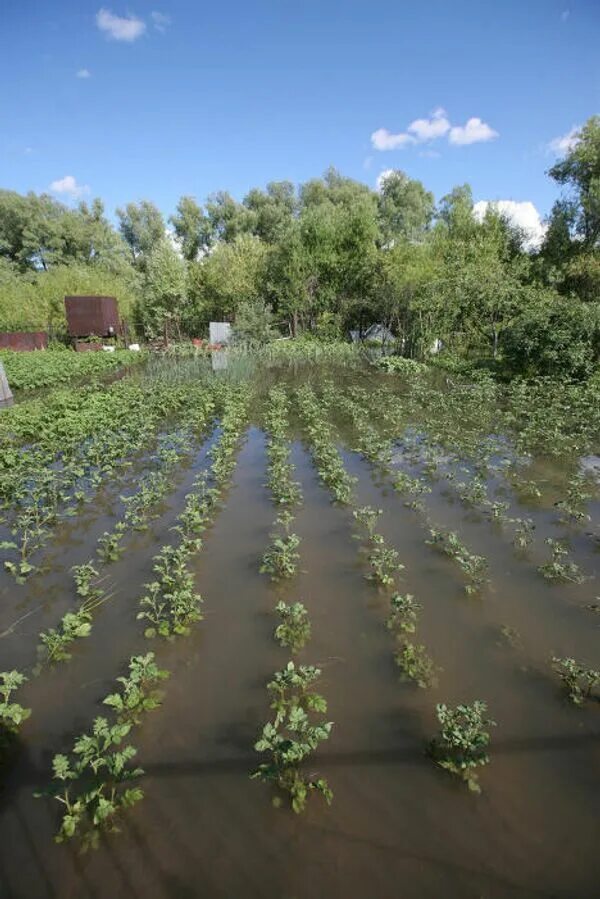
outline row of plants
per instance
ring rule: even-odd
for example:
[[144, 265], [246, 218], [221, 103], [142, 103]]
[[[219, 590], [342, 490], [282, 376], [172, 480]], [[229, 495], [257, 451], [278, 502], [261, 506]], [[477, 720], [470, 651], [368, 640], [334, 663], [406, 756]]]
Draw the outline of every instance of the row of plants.
[[[487, 563], [485, 559], [469, 551], [455, 532], [442, 530], [431, 524], [426, 513], [423, 497], [431, 489], [423, 478], [414, 476], [389, 465], [395, 447], [390, 437], [383, 437], [371, 422], [369, 412], [373, 399], [364, 388], [354, 386], [348, 392], [337, 399], [336, 403], [352, 420], [357, 437], [356, 450], [389, 478], [397, 492], [410, 495], [406, 505], [422, 514], [430, 534], [426, 542], [454, 560], [468, 578], [466, 593], [477, 593], [487, 581]], [[519, 553], [523, 553], [532, 543], [535, 527], [533, 520], [528, 517], [513, 517], [508, 515], [509, 503], [489, 498], [486, 484], [481, 474], [476, 473], [466, 481], [465, 474], [470, 474], [470, 467], [454, 455], [445, 457], [438, 443], [430, 443], [426, 432], [415, 432], [407, 429], [403, 443], [403, 454], [406, 462], [423, 465], [423, 471], [429, 478], [438, 477], [442, 468], [444, 477], [462, 503], [483, 512], [492, 522], [512, 528], [512, 544]], [[548, 580], [560, 583], [581, 583], [584, 579], [577, 564], [569, 558], [565, 541], [548, 538], [544, 542], [550, 549], [550, 559], [538, 565], [538, 572]], [[580, 473], [569, 480], [565, 499], [554, 504], [560, 513], [560, 523], [585, 523], [590, 518], [585, 511], [585, 504], [591, 497], [588, 479]], [[492, 464], [493, 471], [505, 474], [512, 463], [507, 457]], [[389, 404], [382, 402], [383, 418]], [[462, 480], [457, 478], [455, 467], [461, 472]], [[531, 483], [528, 491], [537, 490]]]
[[[91, 731], [76, 739], [70, 755], [56, 755], [53, 764], [53, 784], [42, 795], [52, 795], [62, 804], [63, 814], [56, 840], [60, 842], [77, 837], [83, 849], [97, 846], [100, 833], [118, 830], [123, 812], [143, 799], [143, 790], [132, 785], [144, 772], [132, 762], [138, 752], [128, 739], [133, 728], [142, 722], [144, 713], [159, 707], [161, 698], [158, 686], [169, 674], [156, 666], [154, 653], [131, 658], [129, 676], [116, 679], [120, 687], [102, 701], [112, 709], [112, 719], [102, 715], [95, 719]], [[137, 618], [144, 622], [144, 634], [148, 639], [158, 636], [169, 639], [188, 634], [193, 623], [201, 619], [202, 598], [194, 589], [193, 577], [188, 567], [191, 555], [203, 547], [202, 535], [212, 520], [232, 475], [236, 454], [247, 418], [249, 394], [245, 388], [232, 388], [223, 385], [221, 398], [222, 412], [218, 437], [209, 452], [210, 468], [196, 479], [173, 528], [178, 537], [176, 543], [163, 546], [153, 559], [154, 580], [145, 586], [145, 592], [140, 600]]]
[[[201, 406], [206, 392], [203, 387], [192, 387], [187, 395], [182, 391], [157, 388], [153, 394], [131, 385], [123, 388], [121, 381], [119, 390], [107, 391], [110, 400], [98, 406], [96, 394], [89, 394], [89, 405], [72, 413], [57, 412], [53, 442], [44, 437], [44, 446], [30, 446], [26, 453], [15, 447], [14, 453], [19, 462], [0, 475], [4, 490], [10, 490], [10, 504], [12, 511], [9, 523], [12, 539], [3, 541], [0, 546], [10, 557], [4, 560], [5, 569], [20, 583], [38, 568], [31, 558], [46, 542], [59, 521], [77, 514], [83, 503], [91, 499], [96, 489], [106, 480], [113, 485], [117, 476], [132, 468], [135, 455], [148, 448], [157, 438], [158, 429], [167, 418], [177, 416], [185, 424]], [[65, 423], [67, 432], [73, 426], [73, 433], [65, 435], [59, 425]], [[79, 432], [77, 439], [71, 439], [75, 430]], [[88, 427], [93, 429], [93, 433], [85, 433]], [[71, 425], [75, 416], [78, 425]]]
[[103, 375], [125, 367], [133, 366], [147, 359], [147, 353], [116, 348], [113, 352], [76, 352], [66, 349], [59, 351], [20, 352], [8, 350], [0, 350], [0, 360], [3, 364], [10, 385], [13, 390], [29, 390], [48, 387], [54, 387], [77, 379]]
[[[105, 532], [98, 540], [97, 555], [100, 562], [106, 564], [116, 561], [123, 552], [122, 541], [131, 530], [141, 531], [146, 529], [153, 513], [172, 487], [171, 475], [177, 465], [185, 455], [190, 453], [194, 445], [192, 431], [186, 430], [160, 436], [157, 452], [150, 457], [149, 464], [157, 467], [142, 478], [136, 492], [121, 498], [125, 505], [125, 512], [110, 532]], [[65, 614], [56, 628], [52, 628], [40, 634], [38, 673], [45, 664], [71, 660], [70, 646], [75, 640], [89, 636], [91, 632], [94, 613], [109, 597], [100, 585], [100, 576], [93, 559], [72, 569], [79, 604], [76, 609]], [[206, 427], [215, 408], [211, 397], [206, 395], [197, 411], [195, 427], [199, 430]]]
[[[282, 804], [282, 795], [287, 797], [293, 811], [298, 814], [304, 811], [310, 794], [320, 794], [329, 805], [334, 795], [326, 780], [306, 770], [306, 763], [321, 743], [329, 738], [333, 723], [326, 720], [327, 706], [326, 699], [314, 689], [321, 675], [321, 670], [313, 666], [298, 665], [291, 659], [284, 669], [276, 672], [267, 687], [274, 715], [263, 727], [254, 748], [257, 752], [268, 755], [268, 761], [259, 764], [251, 776], [275, 788], [277, 792], [273, 800], [275, 807]], [[290, 460], [290, 448], [288, 440], [289, 400], [283, 387], [270, 389], [263, 423], [267, 437], [268, 485], [272, 501], [279, 510], [275, 523], [278, 530], [271, 535], [271, 543], [263, 556], [261, 571], [269, 574], [273, 582], [292, 578], [297, 574], [300, 557], [298, 552], [299, 538], [290, 531], [295, 511], [302, 501], [301, 485], [294, 479], [294, 467]], [[281, 598], [274, 609], [280, 621], [273, 634], [280, 645], [295, 655], [304, 648], [311, 635], [310, 617], [302, 601], [287, 603]]]
[[[410, 593], [403, 595], [397, 592], [396, 576], [404, 567], [399, 560], [398, 554], [375, 529], [382, 510], [365, 507], [353, 507], [353, 517], [360, 527], [363, 550], [367, 558], [369, 571], [366, 577], [380, 589], [390, 593], [390, 613], [385, 624], [395, 637], [396, 644], [395, 659], [404, 679], [411, 681], [421, 688], [429, 688], [437, 685], [437, 669], [424, 645], [413, 641], [412, 637], [416, 634], [421, 606]], [[489, 728], [496, 724], [486, 716], [487, 707], [485, 702], [476, 699], [471, 705], [461, 704], [453, 708], [441, 703], [435, 707], [441, 732], [428, 744], [428, 752], [433, 761], [445, 770], [462, 779], [473, 792], [480, 792], [477, 769], [489, 762], [487, 747], [490, 740]], [[379, 460], [374, 452], [373, 460]]]

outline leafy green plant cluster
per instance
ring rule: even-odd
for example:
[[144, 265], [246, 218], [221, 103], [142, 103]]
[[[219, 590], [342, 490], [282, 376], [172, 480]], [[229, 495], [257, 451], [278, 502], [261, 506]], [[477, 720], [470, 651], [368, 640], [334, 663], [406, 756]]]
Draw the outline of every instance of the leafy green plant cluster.
[[437, 668], [423, 644], [414, 643], [405, 639], [400, 644], [394, 655], [396, 664], [400, 670], [402, 678], [414, 682], [418, 687], [425, 689], [437, 686], [438, 681]]
[[413, 378], [421, 376], [427, 372], [427, 367], [425, 364], [413, 359], [396, 355], [382, 355], [375, 360], [374, 365], [381, 371], [391, 374], [398, 374], [406, 376], [408, 378]]
[[585, 700], [592, 697], [594, 689], [600, 682], [600, 670], [586, 667], [572, 658], [553, 657], [552, 661], [554, 670], [560, 677], [568, 693], [571, 702], [577, 705], [582, 705]]
[[154, 653], [150, 652], [144, 655], [132, 657], [129, 664], [129, 675], [116, 678], [121, 687], [121, 691], [109, 695], [103, 700], [104, 704], [111, 707], [116, 714], [118, 723], [140, 724], [142, 713], [153, 710], [159, 707], [161, 703], [162, 694], [157, 688], [160, 683], [169, 677], [169, 672], [159, 668], [156, 663]]
[[150, 457], [150, 464], [154, 467], [139, 482], [136, 490], [131, 495], [121, 497], [125, 507], [125, 512], [121, 520], [117, 521], [112, 531], [104, 533], [98, 540], [97, 554], [102, 562], [109, 563], [117, 560], [122, 554], [122, 540], [130, 529], [141, 531], [146, 530], [150, 519], [158, 513], [158, 507], [172, 488], [172, 473], [179, 462], [193, 450], [193, 433], [204, 431], [211, 420], [215, 406], [210, 390], [205, 395], [195, 411], [193, 425], [159, 436], [157, 451]]
[[82, 735], [75, 740], [72, 751], [69, 755], [57, 754], [53, 760], [53, 783], [47, 792], [59, 802], [63, 809], [61, 824], [55, 839], [58, 844], [74, 838], [80, 839], [82, 849], [97, 848], [101, 832], [118, 832], [120, 815], [138, 802], [145, 796], [140, 788], [130, 784], [143, 774], [143, 769], [130, 764], [138, 752], [132, 744], [123, 744], [133, 725], [126, 723], [110, 723], [106, 718], [99, 716], [94, 721], [91, 733]]
[[590, 520], [590, 516], [585, 510], [585, 505], [592, 497], [586, 477], [581, 474], [577, 474], [569, 480], [567, 490], [566, 497], [555, 504], [560, 513], [560, 521], [566, 524], [574, 523], [578, 524], [586, 522]]
[[487, 581], [487, 563], [484, 558], [470, 552], [465, 546], [455, 532], [430, 528], [430, 538], [425, 542], [454, 560], [469, 579], [464, 591], [470, 595], [479, 591]]
[[[293, 811], [298, 814], [304, 811], [310, 792], [320, 793], [329, 805], [334, 797], [325, 779], [305, 772], [302, 766], [321, 743], [329, 738], [334, 723], [323, 720], [327, 711], [326, 699], [312, 689], [322, 673], [313, 666], [296, 666], [291, 660], [284, 669], [275, 673], [273, 680], [266, 686], [272, 698], [271, 708], [275, 713], [274, 719], [263, 726], [261, 735], [255, 746], [256, 752], [269, 754], [269, 761], [259, 765], [251, 777], [269, 783], [288, 796]], [[273, 803], [279, 805], [281, 800], [276, 796]]]
[[169, 638], [188, 634], [191, 623], [201, 620], [202, 597], [194, 591], [193, 577], [188, 568], [189, 556], [202, 547], [202, 535], [210, 522], [235, 465], [235, 455], [246, 419], [248, 395], [245, 389], [229, 388], [225, 396], [220, 435], [210, 451], [211, 463], [208, 476], [203, 473], [195, 481], [191, 492], [186, 496], [183, 509], [174, 528], [179, 537], [178, 545], [165, 545], [154, 558], [155, 580], [146, 585], [146, 592], [139, 602], [138, 619], [146, 622], [145, 635], [150, 638], [158, 635]]
[[276, 611], [281, 620], [275, 631], [275, 637], [283, 648], [289, 648], [292, 654], [297, 654], [307, 643], [311, 635], [311, 625], [308, 613], [304, 605], [300, 601], [288, 605], [283, 601], [279, 601], [276, 606]]
[[109, 373], [125, 366], [131, 366], [146, 360], [146, 353], [118, 349], [111, 353], [101, 352], [78, 353], [71, 350], [58, 351], [32, 352], [27, 353], [7, 350], [0, 350], [0, 360], [3, 364], [11, 387], [15, 390], [29, 390], [47, 387], [54, 387], [81, 378], [92, 377]]
[[441, 767], [465, 781], [470, 790], [477, 793], [481, 792], [476, 769], [487, 764], [489, 760], [487, 750], [490, 740], [489, 728], [495, 726], [496, 722], [486, 717], [487, 707], [485, 702], [476, 699], [471, 705], [461, 704], [453, 708], [441, 703], [436, 706], [437, 717], [441, 727], [439, 735], [430, 743], [430, 752], [435, 762]]
[[57, 627], [40, 633], [40, 644], [38, 648], [39, 662], [34, 672], [40, 674], [43, 664], [50, 664], [71, 659], [70, 645], [75, 641], [89, 636], [92, 630], [93, 612], [108, 598], [97, 582], [99, 575], [91, 561], [72, 568], [77, 594], [82, 600], [76, 610], [66, 612]]
[[556, 540], [549, 537], [544, 542], [550, 547], [551, 558], [537, 568], [544, 578], [550, 581], [558, 583], [568, 583], [579, 584], [583, 582], [584, 578], [577, 564], [572, 560], [568, 559], [568, 550], [563, 541]]
[[274, 581], [291, 578], [296, 574], [300, 557], [298, 550], [300, 543], [300, 537], [289, 530], [294, 517], [288, 511], [282, 511], [275, 521], [280, 530], [271, 534], [271, 542], [264, 554], [260, 568], [261, 573], [268, 573]]
[[394, 584], [394, 579], [398, 571], [405, 567], [400, 563], [398, 552], [387, 544], [384, 537], [375, 531], [376, 523], [383, 510], [376, 510], [369, 506], [353, 509], [353, 516], [366, 532], [365, 550], [370, 570], [366, 577], [378, 585], [384, 587], [388, 587]]
[[396, 635], [416, 632], [418, 620], [418, 615], [422, 607], [414, 598], [411, 594], [400, 595], [396, 593], [390, 598], [391, 612], [386, 622], [386, 627]]
[[53, 782], [47, 790], [37, 796], [51, 795], [62, 807], [61, 825], [55, 838], [58, 843], [75, 838], [80, 838], [82, 849], [97, 848], [101, 832], [117, 832], [123, 812], [143, 799], [143, 790], [131, 784], [145, 772], [132, 764], [137, 752], [133, 745], [124, 743], [134, 726], [140, 724], [144, 713], [160, 707], [161, 695], [157, 686], [168, 677], [168, 672], [158, 667], [153, 653], [130, 658], [128, 675], [116, 679], [120, 689], [104, 698], [103, 703], [113, 710], [116, 719], [112, 722], [102, 715], [95, 718], [91, 732], [76, 738], [71, 753], [54, 755], [53, 764]]
[[353, 425], [356, 444], [355, 449], [367, 460], [385, 470], [389, 464], [392, 454], [392, 443], [388, 438], [384, 437], [373, 423], [372, 409], [370, 407], [366, 390], [359, 386], [355, 386], [339, 396], [333, 385], [331, 391], [333, 408], [338, 408], [348, 415]]
[[[0, 508], [4, 509], [13, 538], [2, 543], [0, 548], [9, 554], [3, 564], [20, 584], [37, 568], [31, 558], [46, 542], [52, 530], [60, 520], [76, 514], [81, 504], [90, 499], [98, 486], [132, 466], [134, 457], [152, 442], [162, 421], [173, 416], [184, 417], [202, 405], [204, 392], [198, 387], [188, 385], [187, 391], [157, 383], [150, 388], [127, 381], [121, 381], [106, 388], [98, 386], [56, 392], [44, 402], [33, 400], [6, 410], [0, 425]], [[21, 452], [21, 446], [27, 446], [27, 452]]]
[[290, 450], [287, 439], [289, 401], [285, 390], [279, 387], [274, 387], [269, 391], [268, 406], [265, 416], [265, 428], [267, 435], [267, 446], [269, 487], [274, 502], [289, 509], [300, 504], [302, 497], [300, 486], [293, 476], [294, 468], [289, 459]]
[[153, 569], [157, 579], [146, 585], [146, 592], [139, 602], [140, 610], [136, 618], [146, 621], [145, 636], [150, 638], [156, 636], [169, 637], [188, 634], [190, 626], [193, 622], [201, 620], [201, 611], [202, 597], [195, 592], [193, 576], [187, 568], [189, 552], [183, 545], [175, 547], [166, 545], [155, 557]]
[[333, 440], [332, 430], [325, 412], [319, 403], [313, 389], [309, 385], [305, 385], [296, 391], [296, 397], [314, 460], [321, 480], [333, 495], [336, 501], [345, 504], [349, 504], [352, 498], [354, 479], [347, 473], [342, 460]]
[[17, 670], [0, 672], [0, 746], [7, 734], [15, 734], [23, 722], [30, 717], [31, 711], [12, 700], [12, 696], [27, 680], [26, 676]]

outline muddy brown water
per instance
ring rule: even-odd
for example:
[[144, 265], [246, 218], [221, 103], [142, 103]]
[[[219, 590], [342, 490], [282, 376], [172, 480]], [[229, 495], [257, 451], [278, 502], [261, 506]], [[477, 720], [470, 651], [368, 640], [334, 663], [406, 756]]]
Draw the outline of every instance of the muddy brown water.
[[[555, 653], [597, 662], [600, 620], [584, 607], [595, 599], [597, 555], [583, 528], [573, 532], [573, 552], [590, 579], [580, 586], [550, 586], [534, 570], [543, 556], [542, 535], [555, 529], [551, 511], [536, 509], [538, 533], [531, 555], [519, 559], [499, 529], [451, 498], [440, 482], [426, 499], [428, 514], [438, 525], [457, 529], [470, 549], [489, 558], [491, 582], [479, 598], [466, 596], [457, 566], [427, 546], [424, 520], [353, 452], [344, 451], [345, 466], [357, 477], [356, 499], [383, 509], [380, 529], [406, 565], [399, 584], [423, 604], [418, 636], [441, 669], [437, 689], [421, 690], [400, 681], [393, 660], [393, 640], [384, 625], [390, 598], [366, 581], [349, 510], [332, 505], [303, 444], [295, 441], [292, 454], [305, 499], [293, 528], [301, 537], [301, 574], [283, 587], [273, 586], [258, 569], [275, 513], [267, 491], [264, 434], [249, 428], [226, 500], [192, 566], [206, 615], [189, 637], [170, 644], [145, 642], [135, 615], [142, 584], [150, 578], [152, 556], [167, 539], [183, 496], [206, 459], [206, 446], [180, 475], [161, 515], [122, 560], [107, 568], [116, 596], [99, 611], [91, 636], [75, 648], [72, 661], [28, 682], [21, 701], [33, 708], [0, 793], [0, 896], [4, 899], [148, 897], [256, 897], [294, 899], [321, 897], [568, 897], [590, 899], [600, 893], [598, 762], [600, 758], [600, 704], [589, 703], [580, 708], [566, 703], [548, 660]], [[76, 734], [85, 731], [130, 655], [151, 647], [171, 673], [162, 706], [131, 734], [144, 770], [145, 799], [125, 816], [121, 833], [104, 838], [98, 850], [81, 857], [73, 847], [53, 844], [59, 805], [31, 795], [47, 783], [53, 753], [69, 749]], [[335, 794], [331, 808], [313, 796], [303, 816], [272, 807], [269, 787], [248, 778], [259, 760], [252, 746], [269, 713], [265, 683], [289, 658], [273, 639], [275, 604], [279, 598], [303, 600], [311, 616], [312, 638], [298, 658], [322, 668], [321, 692], [326, 696], [334, 729], [308, 766], [327, 778]], [[429, 761], [424, 748], [436, 731], [435, 702], [469, 702], [484, 698], [498, 726], [492, 731], [491, 762], [481, 774], [482, 796], [476, 796]], [[101, 505], [57, 536], [54, 545], [62, 571], [47, 574], [48, 600], [34, 625], [30, 618], [0, 643], [4, 666], [30, 667], [37, 632], [64, 612], [61, 590], [76, 542], [81, 560], [92, 555], [97, 536], [113, 522], [109, 505]], [[28, 603], [39, 604], [47, 582], [40, 578], [20, 589], [2, 581], [2, 622], [15, 620]], [[515, 647], [500, 638], [503, 624], [519, 632]]]

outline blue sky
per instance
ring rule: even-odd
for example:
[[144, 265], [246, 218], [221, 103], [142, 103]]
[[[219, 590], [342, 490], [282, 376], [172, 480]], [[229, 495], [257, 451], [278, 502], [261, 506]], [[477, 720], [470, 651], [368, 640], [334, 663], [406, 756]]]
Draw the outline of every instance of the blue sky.
[[345, 174], [374, 185], [382, 169], [399, 168], [422, 180], [438, 199], [456, 183], [471, 182], [476, 200], [531, 201], [543, 215], [549, 211], [557, 191], [545, 174], [555, 157], [550, 145], [600, 109], [600, 3], [596, 0], [509, 0], [482, 2], [459, 0], [368, 2], [322, 0], [204, 3], [187, 0], [111, 0], [3, 1], [0, 13], [0, 76], [5, 89], [0, 99], [0, 186], [18, 191], [53, 189], [58, 198], [102, 196], [109, 213], [128, 200], [150, 198], [168, 215], [182, 193], [193, 194], [201, 201], [212, 191], [225, 188], [240, 199], [250, 187], [281, 179], [304, 181], [333, 165]]

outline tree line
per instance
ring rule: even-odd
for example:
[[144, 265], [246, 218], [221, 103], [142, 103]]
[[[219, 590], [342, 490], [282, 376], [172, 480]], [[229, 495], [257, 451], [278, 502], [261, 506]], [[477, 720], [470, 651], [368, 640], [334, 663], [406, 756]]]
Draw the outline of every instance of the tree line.
[[495, 360], [512, 371], [586, 376], [594, 369], [600, 350], [600, 117], [592, 117], [582, 128], [574, 145], [548, 172], [561, 192], [550, 215], [542, 245], [534, 251], [527, 248], [527, 236], [491, 204], [483, 217], [475, 217], [470, 185], [459, 185], [437, 203], [422, 183], [397, 170], [387, 174], [377, 191], [332, 170], [299, 186], [283, 180], [251, 191], [239, 202], [226, 192], [213, 193], [201, 206], [192, 196], [183, 196], [168, 221], [151, 201], [131, 202], [116, 212], [117, 228], [108, 221], [100, 199], [70, 209], [49, 196], [0, 191], [0, 329], [48, 328], [56, 335], [65, 327], [61, 300], [65, 293], [109, 293], [118, 295], [121, 309], [134, 331], [148, 338], [205, 335], [209, 320], [235, 320], [240, 333], [259, 342], [277, 333], [295, 336], [308, 333], [324, 339], [345, 338], [351, 330], [363, 335], [374, 322], [387, 326], [404, 355], [425, 359], [434, 346], [467, 359]]

